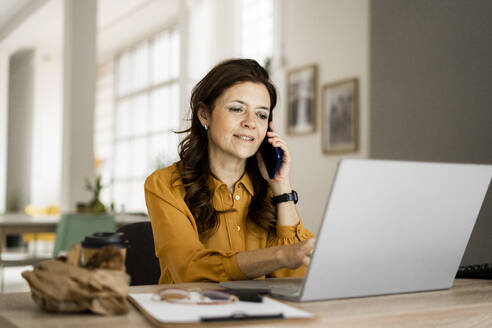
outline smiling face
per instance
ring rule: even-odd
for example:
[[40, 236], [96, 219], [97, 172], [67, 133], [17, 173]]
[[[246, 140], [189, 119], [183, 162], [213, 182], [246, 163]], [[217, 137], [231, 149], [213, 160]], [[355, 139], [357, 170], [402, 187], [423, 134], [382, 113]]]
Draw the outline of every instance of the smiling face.
[[221, 96], [217, 98], [211, 113], [204, 108], [199, 108], [199, 117], [202, 125], [208, 126], [208, 135], [210, 160], [216, 160], [225, 161], [229, 159], [240, 160], [245, 160], [254, 155], [257, 151], [266, 134], [270, 112], [270, 97], [267, 89], [262, 83], [243, 82], [234, 85], [225, 90]]

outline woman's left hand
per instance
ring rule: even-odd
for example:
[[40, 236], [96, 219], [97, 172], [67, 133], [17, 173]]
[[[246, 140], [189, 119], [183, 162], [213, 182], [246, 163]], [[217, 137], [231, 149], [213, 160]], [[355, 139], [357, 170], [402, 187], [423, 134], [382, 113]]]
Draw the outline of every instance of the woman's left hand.
[[261, 173], [263, 178], [269, 183], [274, 195], [277, 195], [291, 192], [290, 178], [289, 173], [290, 175], [291, 156], [286, 143], [275, 131], [273, 126], [273, 122], [269, 123], [271, 131], [267, 132], [268, 141], [272, 146], [277, 147], [281, 149], [283, 153], [281, 159], [281, 163], [276, 175], [275, 175], [274, 179], [270, 179], [267, 172], [263, 159], [259, 151], [256, 154], [259, 167]]

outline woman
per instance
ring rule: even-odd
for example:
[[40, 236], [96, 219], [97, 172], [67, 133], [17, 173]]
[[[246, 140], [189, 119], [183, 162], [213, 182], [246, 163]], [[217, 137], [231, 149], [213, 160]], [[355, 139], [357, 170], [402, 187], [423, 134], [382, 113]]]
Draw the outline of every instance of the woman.
[[[222, 281], [248, 279], [266, 276], [275, 277], [303, 275], [310, 258], [314, 243], [313, 234], [303, 227], [293, 201], [281, 201], [274, 205], [271, 198], [292, 192], [289, 177], [291, 157], [286, 144], [273, 129], [272, 112], [276, 104], [276, 91], [269, 79], [268, 74], [255, 60], [233, 59], [218, 64], [193, 89], [190, 103], [192, 112], [191, 126], [179, 147], [180, 161], [166, 168], [155, 171], [145, 181], [145, 195], [154, 235], [156, 254], [160, 261], [161, 273], [159, 283], [178, 283], [196, 281]], [[257, 151], [266, 135], [271, 144], [283, 150], [283, 158], [279, 171], [274, 179], [269, 179], [261, 156]], [[272, 131], [267, 133], [269, 124]]]

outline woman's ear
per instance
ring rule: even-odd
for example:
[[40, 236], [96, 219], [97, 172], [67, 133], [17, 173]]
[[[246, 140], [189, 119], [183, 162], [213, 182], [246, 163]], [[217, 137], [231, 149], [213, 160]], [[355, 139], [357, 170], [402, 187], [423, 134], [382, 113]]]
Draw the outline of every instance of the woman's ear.
[[200, 104], [197, 112], [199, 120], [204, 128], [207, 129], [209, 124], [210, 118], [210, 114], [206, 105], [204, 104]]

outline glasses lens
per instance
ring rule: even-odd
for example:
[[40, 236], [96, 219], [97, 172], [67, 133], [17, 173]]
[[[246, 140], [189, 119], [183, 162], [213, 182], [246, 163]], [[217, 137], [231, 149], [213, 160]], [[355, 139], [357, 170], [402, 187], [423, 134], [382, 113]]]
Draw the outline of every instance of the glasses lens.
[[166, 289], [159, 291], [159, 294], [161, 298], [161, 300], [176, 301], [187, 299], [189, 298], [189, 293], [187, 290], [179, 289], [175, 289], [169, 288], [171, 289]]
[[165, 301], [173, 303], [188, 304], [219, 304], [232, 303], [237, 301], [237, 297], [234, 296], [226, 292], [219, 290], [202, 290], [192, 291], [184, 289], [172, 288], [167, 288], [159, 291], [158, 293], [154, 294], [155, 298], [153, 299], [156, 301]]
[[209, 298], [210, 299], [216, 301], [226, 301], [230, 299], [231, 298], [231, 294], [218, 290], [204, 290], [203, 292], [202, 290], [202, 295]]

